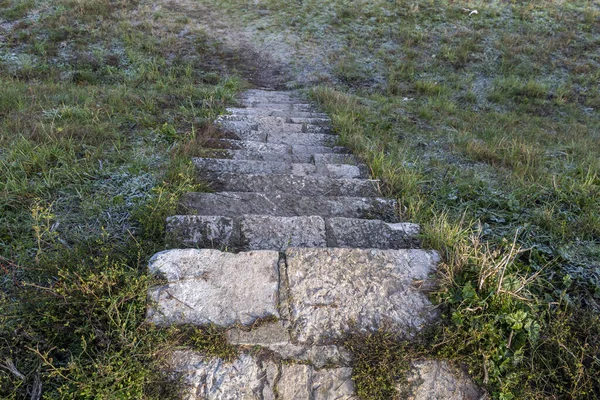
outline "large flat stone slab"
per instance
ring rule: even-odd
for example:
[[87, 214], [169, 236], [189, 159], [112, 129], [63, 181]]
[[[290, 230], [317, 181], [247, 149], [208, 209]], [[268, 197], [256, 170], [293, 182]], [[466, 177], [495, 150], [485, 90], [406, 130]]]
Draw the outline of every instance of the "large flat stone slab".
[[387, 223], [380, 220], [371, 220], [348, 218], [334, 218], [326, 219], [326, 224], [329, 236], [329, 247], [394, 249], [409, 248], [416, 247], [419, 243], [417, 238], [420, 230], [419, 224], [409, 223]]
[[337, 144], [338, 138], [336, 135], [321, 133], [303, 133], [291, 132], [283, 130], [284, 131], [276, 131], [268, 133], [265, 141], [268, 143], [293, 145], [312, 146], [312, 147], [319, 146], [333, 147]]
[[256, 103], [250, 104], [248, 108], [256, 110], [276, 111], [289, 112], [314, 112], [315, 108], [313, 104], [304, 102], [294, 103], [276, 103], [254, 102]]
[[167, 230], [178, 245], [221, 249], [248, 250], [274, 250], [283, 251], [289, 247], [332, 247], [398, 249], [416, 247], [418, 242], [419, 225], [406, 223], [387, 223], [380, 220], [372, 220], [348, 218], [324, 218], [316, 216], [281, 217], [266, 215], [244, 215], [236, 217], [190, 215], [178, 215], [167, 218]]
[[271, 143], [266, 143], [263, 141], [257, 141], [234, 139], [218, 139], [207, 142], [208, 147], [237, 150], [250, 150], [258, 152], [266, 152], [284, 154], [305, 155], [312, 156], [314, 154], [325, 154], [329, 153], [338, 154], [350, 154], [350, 150], [348, 148], [340, 146], [317, 146], [291, 145]]
[[248, 354], [242, 354], [236, 359], [231, 362], [227, 362], [219, 358], [212, 358], [198, 352], [178, 350], [171, 355], [167, 368], [171, 373], [182, 377], [183, 388], [182, 400], [234, 400], [238, 399], [251, 400], [276, 400], [274, 388], [276, 379], [279, 373], [279, 367], [272, 361], [267, 360], [263, 361]]
[[[291, 151], [285, 153], [264, 151], [258, 151], [246, 149], [235, 150], [227, 149], [206, 149], [202, 155], [203, 157], [218, 158], [222, 158], [234, 160], [252, 160], [259, 161], [284, 162], [289, 164], [294, 163], [308, 164], [313, 163], [313, 157], [309, 154], [291, 154]], [[289, 146], [281, 145], [287, 147]]]
[[277, 387], [277, 391], [281, 399], [298, 400], [306, 400], [310, 399], [319, 400], [328, 400], [332, 399], [341, 400], [358, 399], [355, 394], [355, 390], [351, 375], [353, 371], [348, 367], [315, 370], [312, 366], [300, 364], [283, 364], [281, 374]]
[[320, 217], [314, 216], [288, 217], [276, 217], [265, 215], [250, 215], [240, 218], [240, 239], [242, 248], [255, 249], [262, 249], [283, 250], [290, 246], [305, 247], [325, 247], [327, 243], [324, 220]]
[[[253, 118], [242, 116], [227, 116], [218, 118], [216, 123], [225, 130], [236, 133], [238, 136], [243, 137], [243, 131], [252, 131], [270, 134], [281, 132], [299, 134], [326, 134], [335, 137], [329, 125], [321, 124], [297, 123], [287, 122], [288, 118], [271, 117]], [[314, 121], [317, 122], [316, 118]]]
[[283, 107], [270, 108], [260, 107], [256, 108], [252, 107], [243, 108], [231, 107], [226, 109], [230, 114], [221, 116], [222, 119], [240, 120], [239, 117], [257, 118], [268, 117], [293, 118], [312, 118], [329, 119], [327, 114], [314, 111], [299, 110], [295, 109], [298, 105], [291, 105], [282, 105]]
[[377, 219], [393, 222], [398, 221], [395, 213], [396, 205], [396, 200], [374, 197], [343, 197], [299, 196], [286, 193], [220, 192], [218, 193], [188, 193], [182, 197], [181, 205], [192, 214], [195, 212], [202, 215], [217, 215], [229, 217], [247, 214], [293, 217], [293, 216], [314, 215], [326, 217], [339, 217]]
[[262, 400], [273, 400], [277, 398], [283, 400], [326, 400], [335, 399], [339, 400], [356, 399], [351, 374], [352, 370], [347, 367], [316, 369], [312, 366], [300, 364], [278, 364], [271, 360], [258, 358], [244, 352], [233, 361], [227, 362], [219, 358], [211, 358], [198, 352], [180, 350], [172, 353], [167, 368], [173, 374], [181, 376], [184, 384], [183, 399], [188, 400], [223, 400], [227, 399]]
[[343, 179], [315, 176], [301, 176], [289, 174], [281, 175], [220, 173], [210, 174], [204, 173], [203, 177], [210, 181], [213, 188], [218, 191], [237, 192], [258, 192], [273, 193], [282, 192], [292, 195], [315, 196], [378, 197], [380, 180], [358, 179]]
[[215, 158], [203, 158], [195, 157], [193, 162], [197, 169], [202, 172], [242, 174], [289, 174], [303, 176], [308, 176], [312, 175], [325, 176], [333, 178], [350, 179], [362, 178], [366, 177], [366, 166], [361, 166], [345, 164], [323, 164], [317, 165], [313, 164], [293, 163], [277, 161], [243, 160]]
[[436, 267], [439, 257], [435, 251], [413, 250], [369, 250], [330, 248], [323, 249], [287, 248], [286, 253], [287, 300], [292, 337], [301, 344], [325, 344], [342, 337], [352, 326], [362, 331], [374, 331], [384, 326], [409, 336], [432, 320], [435, 314], [428, 298], [418, 287], [417, 282], [425, 282]]
[[214, 324], [227, 327], [238, 323], [244, 325], [251, 324], [260, 318], [279, 317], [277, 300], [279, 284], [279, 273], [278, 269], [279, 255], [277, 251], [257, 251], [235, 254], [209, 249], [177, 249], [160, 252], [154, 255], [149, 262], [149, 273], [165, 278], [166, 284], [150, 287], [148, 295], [150, 304], [147, 315], [148, 320], [160, 325], [179, 324]]

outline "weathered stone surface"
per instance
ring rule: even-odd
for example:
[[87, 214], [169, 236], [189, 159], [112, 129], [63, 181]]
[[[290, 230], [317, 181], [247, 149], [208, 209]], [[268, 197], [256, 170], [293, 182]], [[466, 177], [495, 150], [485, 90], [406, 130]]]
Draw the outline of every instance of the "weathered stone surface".
[[478, 400], [482, 398], [483, 392], [479, 389], [465, 372], [457, 368], [453, 368], [446, 361], [428, 360], [413, 362], [406, 381], [398, 385], [398, 391], [402, 394], [402, 398], [408, 400], [428, 400], [433, 399], [456, 400]]
[[182, 376], [184, 385], [183, 400], [234, 400], [241, 399], [272, 400], [276, 398], [273, 389], [278, 370], [277, 365], [271, 361], [262, 361], [244, 353], [232, 362], [226, 362], [218, 358], [209, 358], [198, 352], [186, 351], [176, 351], [172, 354], [168, 368], [174, 374]]
[[295, 132], [281, 131], [276, 131], [278, 132], [269, 133], [266, 138], [267, 143], [310, 146], [335, 146], [338, 139], [336, 135], [325, 134], [321, 133], [304, 133], [300, 134]]
[[391, 224], [378, 220], [348, 218], [323, 218], [319, 216], [282, 217], [263, 215], [246, 215], [235, 217], [192, 215], [180, 215], [167, 218], [167, 230], [178, 243], [190, 247], [197, 247], [242, 250], [275, 250], [282, 251], [289, 247], [342, 247], [392, 249], [412, 248], [418, 245], [417, 236], [420, 227], [416, 224], [404, 223]]
[[328, 243], [329, 247], [347, 247], [366, 248], [397, 249], [415, 247], [418, 243], [417, 236], [419, 232], [419, 225], [410, 223], [397, 223], [393, 224], [384, 222], [380, 220], [371, 220], [348, 218], [330, 218], [326, 221], [328, 231], [331, 239]]
[[293, 154], [304, 153], [313, 155], [314, 154], [325, 153], [346, 154], [350, 154], [350, 150], [348, 148], [341, 146], [312, 146], [300, 144], [292, 144], [291, 146]]
[[184, 400], [198, 400], [202, 399], [229, 400], [245, 399], [268, 400], [278, 398], [282, 400], [331, 400], [355, 399], [353, 383], [351, 379], [351, 369], [346, 367], [322, 369], [318, 370], [309, 365], [295, 364], [284, 364], [280, 366], [270, 360], [262, 360], [244, 353], [230, 363], [218, 358], [209, 358], [200, 353], [191, 351], [175, 351], [169, 361], [168, 369], [172, 374], [181, 376], [185, 386], [183, 396]]
[[[217, 122], [224, 130], [233, 132], [241, 138], [250, 133], [244, 133], [243, 131], [259, 132], [268, 135], [275, 134], [281, 132], [298, 135], [305, 134], [322, 134], [335, 137], [332, 133], [330, 126], [316, 123], [314, 124], [304, 123], [291, 123], [289, 118], [269, 117], [258, 118], [245, 116], [230, 116], [220, 118]], [[318, 118], [312, 121], [319, 122]]]
[[267, 111], [271, 111], [296, 112], [294, 111], [303, 112], [314, 112], [315, 108], [312, 104], [308, 103], [269, 103], [257, 102], [253, 104], [249, 104], [249, 107], [252, 107], [254, 109], [263, 109]]
[[329, 120], [328, 114], [312, 111], [305, 111], [290, 109], [289, 105], [284, 105], [280, 108], [287, 108], [287, 110], [274, 108], [269, 109], [264, 107], [254, 108], [255, 107], [241, 108], [227, 108], [227, 110], [230, 114], [221, 116], [222, 119], [240, 120], [240, 118], [246, 117], [249, 119], [253, 118], [256, 120], [260, 120], [261, 118], [270, 116], [272, 117], [293, 118], [320, 118]]
[[298, 103], [302, 102], [301, 97], [297, 94], [293, 92], [281, 91], [269, 91], [257, 89], [252, 89], [245, 92], [240, 96], [243, 104], [248, 106], [254, 103]]
[[270, 193], [283, 192], [291, 195], [318, 196], [374, 197], [379, 195], [379, 187], [380, 181], [376, 180], [356, 179], [341, 179], [324, 177], [287, 175], [272, 175], [238, 174], [204, 173], [203, 177], [211, 181], [213, 187], [217, 190], [232, 192], [261, 192]]
[[299, 196], [286, 193], [222, 192], [217, 193], [189, 193], [182, 197], [182, 205], [188, 209], [196, 211], [203, 215], [220, 215], [228, 217], [244, 214], [283, 216], [319, 215], [325, 217], [340, 217], [378, 219], [389, 221], [396, 221], [395, 211], [396, 203], [394, 199], [359, 197], [341, 197]]
[[242, 150], [225, 150], [207, 151], [207, 155], [204, 157], [223, 158], [228, 158], [234, 160], [245, 160], [268, 161], [291, 163], [298, 163], [307, 164], [312, 163], [312, 156], [308, 154], [297, 154], [262, 151], [257, 151], [244, 149]]
[[351, 377], [351, 368], [337, 368], [316, 370], [309, 365], [289, 364], [287, 365], [282, 365], [282, 372], [277, 387], [281, 399], [300, 400], [312, 399], [317, 400], [327, 400], [334, 399], [338, 400], [357, 399], [354, 393], [354, 387]]
[[419, 329], [434, 317], [432, 307], [426, 295], [416, 287], [415, 281], [424, 281], [435, 270], [439, 257], [436, 252], [420, 250], [369, 250], [333, 248], [317, 249], [288, 248], [286, 252], [286, 273], [289, 297], [287, 301], [289, 305], [292, 337], [302, 344], [326, 344], [332, 339], [340, 338], [354, 323], [356, 328], [365, 331], [373, 331], [384, 325], [410, 336], [411, 332]]
[[277, 299], [279, 277], [278, 266], [279, 254], [275, 251], [257, 251], [235, 254], [209, 249], [202, 250], [187, 249], [183, 250], [168, 250], [155, 254], [149, 262], [149, 272], [163, 277], [167, 280], [166, 284], [149, 288], [150, 305], [147, 316], [149, 320], [160, 325], [189, 323], [198, 325], [212, 323], [222, 326], [230, 326], [236, 323], [248, 325], [260, 318], [279, 317]]
[[195, 165], [199, 171], [240, 174], [290, 174], [303, 176], [312, 175], [317, 175], [335, 178], [349, 179], [360, 178], [364, 176], [364, 170], [358, 166], [343, 164], [326, 164], [322, 165], [291, 163], [276, 161], [242, 160], [238, 160], [215, 158], [198, 158], [192, 158]]
[[344, 349], [334, 345], [316, 346], [304, 346], [293, 344], [290, 340], [290, 336], [286, 326], [280, 321], [275, 322], [262, 325], [249, 331], [238, 329], [231, 329], [227, 331], [228, 342], [235, 345], [246, 346], [260, 346], [269, 349], [278, 355], [281, 359], [308, 362], [317, 368], [321, 368], [327, 365], [348, 365], [351, 359], [351, 355]]
[[361, 164], [359, 160], [354, 155], [350, 154], [343, 154], [321, 153], [313, 154], [313, 159], [314, 163], [318, 165], [323, 164], [345, 164], [356, 165]]
[[187, 246], [211, 248], [222, 248], [236, 244], [239, 240], [237, 233], [237, 222], [232, 218], [217, 216], [176, 215], [167, 218], [167, 231], [179, 242]]
[[290, 246], [301, 247], [326, 247], [326, 240], [325, 223], [321, 217], [315, 216], [285, 217], [276, 217], [264, 215], [246, 215], [241, 220], [240, 227], [242, 248], [261, 249], [283, 250]]
[[273, 153], [305, 155], [312, 159], [313, 154], [325, 154], [329, 153], [340, 154], [350, 154], [350, 150], [348, 148], [340, 146], [317, 146], [291, 145], [272, 143], [266, 143], [263, 141], [257, 141], [233, 139], [220, 139], [209, 142], [209, 144], [218, 148], [238, 150], [243, 149], [257, 151], [263, 151]]

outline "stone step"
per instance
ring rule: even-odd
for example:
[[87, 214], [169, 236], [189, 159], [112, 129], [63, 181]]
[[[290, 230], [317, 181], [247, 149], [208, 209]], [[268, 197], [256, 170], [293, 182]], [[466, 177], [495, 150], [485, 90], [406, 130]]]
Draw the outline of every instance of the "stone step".
[[180, 324], [213, 324], [227, 328], [237, 325], [250, 326], [261, 318], [278, 318], [286, 323], [292, 342], [301, 345], [331, 345], [344, 336], [353, 327], [363, 331], [375, 331], [384, 326], [408, 338], [438, 316], [423, 290], [429, 285], [430, 276], [435, 270], [440, 258], [436, 252], [416, 249], [385, 250], [371, 249], [313, 248], [287, 248], [281, 263], [279, 251], [259, 250], [234, 254], [211, 249], [180, 249], [163, 251], [154, 255], [149, 262], [149, 272], [165, 282], [149, 288], [148, 297], [151, 303], [147, 316], [148, 320], [159, 325]]
[[322, 164], [342, 164], [359, 165], [363, 165], [357, 157], [351, 154], [335, 154], [327, 153], [323, 154], [315, 153], [312, 157], [312, 162], [317, 165]]
[[295, 93], [290, 93], [271, 91], [273, 92], [265, 91], [249, 91], [244, 93], [239, 97], [244, 105], [249, 105], [257, 103], [279, 103], [277, 104], [287, 103], [291, 104], [298, 103], [303, 103], [302, 99]]
[[204, 158], [222, 158], [234, 160], [245, 160], [266, 161], [290, 163], [297, 163], [308, 164], [313, 163], [314, 157], [310, 154], [303, 153], [297, 154], [291, 154], [291, 147], [289, 152], [287, 151], [289, 146], [281, 145], [287, 150], [283, 153], [278, 151], [274, 152], [264, 151], [257, 151], [249, 149], [232, 150], [224, 149], [207, 149], [202, 151]]
[[[302, 400], [306, 399], [329, 400], [358, 400], [356, 388], [352, 379], [352, 368], [344, 365], [328, 364], [323, 367], [306, 359], [299, 359], [282, 357], [281, 359], [301, 362], [280, 362], [275, 358], [267, 358], [263, 355], [252, 351], [252, 346], [232, 360], [215, 357], [190, 349], [179, 349], [170, 354], [167, 363], [167, 370], [170, 375], [182, 377], [182, 399], [212, 399], [215, 394], [227, 394], [227, 399], [259, 399]], [[409, 363], [405, 377], [397, 377], [394, 383], [397, 398], [416, 400], [479, 400], [489, 398], [488, 394], [477, 386], [465, 371], [445, 361], [440, 360], [422, 359]], [[308, 350], [297, 350], [295, 345], [287, 346], [270, 344], [266, 347], [279, 354], [282, 347], [285, 351], [290, 347], [301, 355], [315, 353], [319, 356], [322, 349], [329, 346], [314, 346]], [[410, 396], [399, 397], [405, 393], [410, 393]], [[332, 353], [326, 349], [325, 354]]]
[[316, 147], [314, 146], [331, 147], [335, 147], [337, 143], [338, 138], [336, 135], [316, 133], [301, 133], [281, 131], [276, 131], [270, 132], [258, 130], [243, 130], [237, 129], [233, 132], [242, 140], [247, 141], [256, 141], [268, 143], [290, 145], [298, 145]]
[[368, 167], [365, 165], [330, 164], [289, 163], [285, 162], [213, 158], [193, 158], [193, 162], [199, 172], [229, 173], [242, 174], [289, 174], [303, 176], [324, 176], [334, 178], [351, 179], [368, 177]]
[[265, 132], [269, 133], [284, 132], [296, 133], [298, 134], [311, 133], [332, 134], [331, 127], [328, 125], [297, 124], [282, 122], [284, 123], [260, 123], [255, 121], [245, 120], [237, 120], [222, 119], [215, 121], [223, 130], [236, 133], [239, 131], [248, 131], [246, 130]]
[[307, 103], [256, 103], [250, 108], [255, 109], [261, 109], [282, 111], [301, 112], [314, 112], [315, 108], [313, 104]]
[[289, 247], [325, 247], [393, 249], [414, 248], [418, 246], [419, 225], [410, 223], [387, 223], [380, 220], [372, 220], [349, 218], [323, 218], [319, 216], [279, 217], [264, 215], [245, 215], [234, 217], [194, 215], [177, 215], [167, 218], [167, 230], [175, 244], [187, 247], [244, 250], [272, 250], [283, 251]]
[[350, 151], [348, 148], [340, 146], [317, 146], [295, 145], [291, 145], [271, 143], [266, 143], [263, 141], [258, 141], [234, 139], [220, 139], [209, 141], [206, 146], [214, 148], [238, 150], [247, 150], [259, 152], [266, 152], [282, 154], [302, 154], [306, 155], [321, 154], [342, 154], [349, 155]]
[[224, 120], [230, 120], [234, 121], [247, 119], [253, 121], [259, 121], [265, 117], [278, 117], [284, 120], [298, 118], [306, 118], [310, 119], [313, 118], [330, 120], [327, 114], [313, 111], [281, 110], [277, 109], [260, 107], [260, 108], [251, 107], [247, 108], [228, 108], [226, 109], [230, 114], [218, 117]]
[[202, 176], [211, 182], [211, 187], [216, 191], [241, 192], [263, 192], [267, 193], [280, 192], [287, 193], [291, 195], [310, 196], [336, 196], [359, 197], [378, 197], [380, 181], [363, 179], [339, 179], [323, 177], [288, 175], [226, 174], [222, 173], [206, 174]]
[[[291, 147], [284, 145], [274, 145], [280, 147], [275, 149], [275, 151], [270, 151], [263, 149], [242, 149], [238, 150], [222, 149], [207, 149], [203, 150], [203, 157], [208, 158], [221, 158], [238, 160], [276, 161], [290, 163], [310, 163], [318, 165], [333, 164], [338, 164], [361, 165], [360, 161], [354, 156], [350, 154], [333, 154], [329, 153], [321, 154], [299, 153], [293, 154]], [[369, 168], [362, 167], [366, 170]]]
[[224, 121], [245, 122], [271, 126], [275, 125], [280, 126], [287, 124], [298, 125], [328, 125], [332, 122], [326, 114], [316, 113], [301, 113], [305, 116], [301, 116], [275, 115], [283, 113], [276, 111], [272, 111], [271, 114], [251, 112], [252, 109], [242, 108], [241, 110], [246, 110], [243, 112], [238, 112], [234, 114], [226, 115], [222, 115], [218, 117], [218, 121]]
[[181, 205], [187, 214], [195, 214], [231, 217], [248, 214], [279, 216], [306, 216], [316, 215], [326, 217], [339, 217], [373, 219], [379, 219], [390, 222], [397, 222], [396, 208], [398, 203], [394, 200], [376, 197], [350, 197], [300, 196], [287, 193], [226, 192], [217, 193], [188, 193], [182, 197]]

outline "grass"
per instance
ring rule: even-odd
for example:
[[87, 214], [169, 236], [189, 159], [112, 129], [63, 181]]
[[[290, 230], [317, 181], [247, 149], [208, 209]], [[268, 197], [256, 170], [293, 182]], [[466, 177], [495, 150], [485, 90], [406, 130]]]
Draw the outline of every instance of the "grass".
[[189, 157], [190, 150], [219, 134], [209, 124], [243, 86], [237, 77], [221, 73], [226, 66], [218, 46], [208, 41], [203, 33], [192, 31], [185, 36], [177, 36], [187, 25], [177, 14], [151, 19], [152, 10], [138, 2], [97, 0], [1, 1], [0, 16], [13, 24], [0, 43], [0, 171], [0, 357], [0, 398], [80, 398], [172, 398], [179, 390], [172, 378], [164, 375], [159, 368], [169, 348], [188, 343], [214, 354], [227, 355], [232, 350], [223, 344], [223, 337], [212, 329], [184, 331], [178, 328], [161, 329], [144, 323], [147, 287], [157, 282], [145, 272], [148, 257], [167, 246], [163, 235], [165, 216], [174, 212], [180, 193], [204, 189], [196, 179]]
[[[464, 366], [496, 399], [588, 399], [600, 397], [600, 214], [600, 126], [599, 9], [597, 3], [583, 0], [561, 2], [331, 1], [262, 1], [259, 8], [247, 1], [207, 2], [239, 18], [240, 24], [260, 23], [262, 31], [291, 32], [307, 43], [336, 42], [335, 48], [326, 57], [332, 68], [312, 94], [330, 114], [337, 132], [386, 184], [384, 194], [399, 199], [402, 218], [422, 224], [424, 246], [440, 250], [439, 286], [432, 295], [442, 311], [442, 323], [410, 347], [388, 332], [349, 338], [346, 344], [355, 354], [354, 377], [358, 392], [365, 399], [394, 397], [394, 384], [410, 361], [419, 357], [440, 357]], [[168, 350], [184, 343], [227, 358], [235, 355], [220, 331], [209, 327], [160, 329], [144, 324], [145, 289], [154, 282], [144, 266], [150, 254], [165, 248], [164, 218], [175, 210], [179, 194], [205, 187], [196, 180], [188, 156], [202, 154], [201, 146], [218, 134], [208, 124], [244, 85], [227, 71], [245, 71], [234, 56], [196, 30], [187, 15], [173, 7], [155, 11], [146, 2], [110, 0], [1, 0], [0, 5], [0, 171], [0, 396], [4, 398], [36, 398], [42, 389], [45, 398], [167, 398], [175, 396], [178, 387], [158, 370]]]
[[[331, 72], [312, 93], [330, 115], [343, 144], [350, 147], [369, 164], [375, 176], [387, 183], [384, 194], [399, 198], [403, 218], [423, 224], [423, 245], [439, 250], [445, 258], [439, 270], [440, 286], [433, 296], [443, 309], [442, 324], [425, 338], [424, 355], [446, 358], [467, 366], [470, 373], [497, 399], [525, 398], [588, 399], [600, 397], [599, 317], [600, 305], [600, 177], [599, 58], [594, 50], [600, 42], [600, 10], [596, 1], [494, 2], [432, 0], [411, 2], [365, 1], [298, 2], [266, 1], [256, 7], [244, 0], [232, 0], [217, 3], [245, 23], [269, 27], [273, 32], [286, 31], [308, 42], [335, 42], [339, 46], [329, 56]], [[355, 382], [363, 398], [390, 398], [386, 384], [400, 355], [408, 359], [415, 356], [382, 338], [377, 340], [397, 356], [365, 346], [355, 346]], [[380, 366], [368, 357], [379, 353]]]

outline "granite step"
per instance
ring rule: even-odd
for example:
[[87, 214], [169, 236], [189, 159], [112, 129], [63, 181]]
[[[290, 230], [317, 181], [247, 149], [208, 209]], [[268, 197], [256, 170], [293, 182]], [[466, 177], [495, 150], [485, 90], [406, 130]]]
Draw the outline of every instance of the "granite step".
[[387, 223], [380, 220], [373, 220], [350, 218], [325, 218], [318, 216], [281, 217], [265, 215], [246, 215], [229, 217], [221, 216], [187, 215], [178, 215], [167, 218], [167, 230], [177, 247], [185, 247], [245, 250], [274, 250], [283, 251], [289, 247], [326, 247], [391, 249], [414, 248], [418, 246], [419, 225], [410, 223]]
[[328, 164], [290, 163], [277, 161], [267, 161], [213, 158], [193, 158], [193, 162], [199, 172], [231, 173], [242, 174], [289, 174], [303, 176], [323, 176], [335, 178], [343, 178], [347, 179], [364, 178], [368, 177], [368, 168], [366, 165]]
[[379, 219], [389, 222], [398, 222], [396, 211], [397, 204], [396, 200], [376, 197], [348, 197], [326, 196], [300, 196], [287, 193], [226, 192], [212, 193], [202, 193], [192, 192], [182, 196], [181, 205], [186, 214], [194, 214], [233, 217], [245, 214], [252, 214], [290, 217], [295, 216], [317, 215], [324, 217], [338, 217], [372, 219]]
[[258, 141], [235, 139], [218, 139], [207, 142], [206, 146], [212, 148], [239, 150], [245, 149], [258, 152], [269, 152], [281, 154], [303, 154], [307, 155], [320, 154], [341, 154], [350, 155], [350, 151], [348, 148], [340, 146], [318, 146], [296, 145], [292, 145], [272, 143], [267, 143], [263, 141]]
[[288, 122], [274, 123], [259, 122], [252, 120], [235, 120], [221, 119], [215, 122], [217, 122], [223, 130], [235, 133], [239, 131], [245, 131], [249, 130], [267, 132], [287, 132], [300, 134], [311, 133], [319, 133], [332, 135], [332, 131], [330, 125], [301, 124], [287, 123]]
[[256, 109], [273, 110], [280, 111], [303, 112], [315, 112], [316, 109], [314, 105], [310, 103], [257, 103], [248, 108], [258, 110]]
[[282, 131], [246, 130], [236, 129], [235, 133], [242, 141], [256, 141], [277, 144], [292, 145], [332, 147], [337, 146], [338, 137], [334, 135], [319, 133], [302, 133]]
[[[237, 113], [229, 115], [223, 115], [218, 118], [221, 121], [245, 122], [262, 124], [267, 125], [278, 125], [280, 126], [285, 124], [318, 125], [328, 125], [332, 122], [326, 114], [314, 113], [304, 113], [304, 116], [272, 115], [268, 115], [264, 113], [259, 113], [251, 112], [252, 109], [243, 108], [239, 110], [246, 110], [242, 113]], [[273, 111], [272, 114], [283, 114], [282, 112]]]
[[336, 196], [359, 197], [377, 197], [379, 193], [380, 181], [367, 179], [341, 179], [313, 176], [281, 175], [219, 173], [203, 173], [203, 177], [211, 182], [211, 188], [217, 191], [240, 192], [260, 192], [271, 193], [280, 192], [302, 196]]
[[204, 149], [202, 156], [205, 158], [221, 158], [237, 160], [276, 161], [290, 163], [310, 163], [319, 165], [328, 164], [338, 164], [361, 165], [360, 161], [354, 156], [350, 154], [333, 154], [329, 153], [323, 154], [298, 153], [294, 154], [291, 153], [291, 148], [285, 145], [275, 145], [278, 146], [283, 146], [283, 148], [278, 148], [274, 151], [249, 149], [232, 150], [228, 149]]
[[312, 111], [282, 110], [277, 109], [248, 107], [249, 108], [228, 108], [226, 109], [230, 114], [218, 117], [225, 120], [242, 120], [246, 119], [253, 120], [259, 120], [265, 117], [278, 117], [284, 120], [288, 118], [292, 119], [297, 118], [309, 118], [325, 119], [330, 122], [328, 114]]

